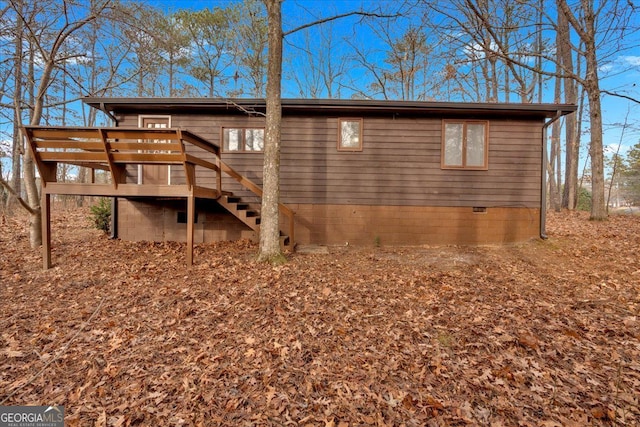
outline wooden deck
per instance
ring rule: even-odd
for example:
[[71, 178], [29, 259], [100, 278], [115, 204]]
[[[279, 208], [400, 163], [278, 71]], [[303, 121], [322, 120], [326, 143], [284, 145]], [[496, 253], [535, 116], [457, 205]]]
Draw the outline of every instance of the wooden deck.
[[[21, 128], [41, 177], [41, 194], [43, 249], [43, 265], [46, 270], [51, 267], [50, 195], [55, 194], [84, 195], [114, 197], [168, 197], [185, 198], [187, 202], [187, 264], [192, 265], [196, 198], [219, 199], [224, 193], [222, 189], [222, 172], [229, 175], [258, 196], [262, 195], [261, 188], [222, 162], [220, 146], [188, 131], [175, 128], [152, 129], [140, 128], [43, 127], [26, 126]], [[133, 167], [142, 167], [146, 165], [156, 165], [183, 168], [184, 184], [175, 184], [167, 182], [126, 183], [126, 169]], [[109, 172], [110, 183], [104, 184], [92, 183], [80, 183], [58, 182], [58, 164], [68, 164], [89, 168], [93, 171], [102, 170]], [[215, 173], [215, 188], [198, 185], [197, 171], [201, 168]], [[293, 211], [281, 204], [280, 209], [289, 219], [289, 240], [293, 246]], [[214, 163], [202, 157], [211, 158], [212, 153], [214, 157]], [[186, 145], [192, 145], [195, 149], [187, 150]]]

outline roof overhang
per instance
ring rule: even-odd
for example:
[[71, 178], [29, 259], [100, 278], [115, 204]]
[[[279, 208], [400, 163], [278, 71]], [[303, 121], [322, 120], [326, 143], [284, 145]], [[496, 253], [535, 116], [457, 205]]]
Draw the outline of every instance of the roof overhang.
[[[576, 112], [577, 106], [568, 104], [480, 103], [370, 100], [333, 99], [281, 99], [283, 115], [307, 114], [372, 115], [395, 115], [418, 116], [428, 115], [449, 116], [475, 116], [508, 118], [513, 117], [536, 119], [545, 119]], [[265, 99], [197, 98], [154, 98], [128, 97], [118, 98], [86, 97], [82, 100], [88, 105], [113, 115], [137, 113], [190, 114], [264, 114], [266, 107]]]

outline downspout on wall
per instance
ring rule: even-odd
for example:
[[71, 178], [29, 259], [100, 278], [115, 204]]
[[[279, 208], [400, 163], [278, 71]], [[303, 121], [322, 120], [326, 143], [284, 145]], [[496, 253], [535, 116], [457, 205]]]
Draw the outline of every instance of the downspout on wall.
[[115, 127], [118, 127], [118, 121], [116, 117], [110, 112], [109, 112], [105, 106], [106, 105], [102, 102], [99, 106], [99, 110], [101, 111], [110, 118], [113, 122]]
[[542, 157], [541, 180], [541, 196], [540, 219], [540, 238], [545, 240], [549, 237], [546, 234], [546, 215], [547, 193], [547, 165], [548, 161], [547, 156], [547, 143], [546, 145], [548, 127], [563, 116], [562, 111], [558, 110], [553, 118], [543, 125], [542, 140]]

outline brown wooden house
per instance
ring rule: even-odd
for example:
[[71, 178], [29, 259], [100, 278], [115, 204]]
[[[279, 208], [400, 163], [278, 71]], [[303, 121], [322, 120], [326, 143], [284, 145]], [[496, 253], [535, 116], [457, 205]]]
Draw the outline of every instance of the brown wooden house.
[[[544, 234], [545, 176], [545, 131], [549, 123], [576, 110], [574, 105], [387, 101], [371, 100], [313, 100], [285, 99], [282, 103], [281, 177], [280, 185], [283, 243], [300, 244], [345, 245], [483, 244], [521, 241]], [[213, 167], [190, 167], [163, 162], [144, 162], [124, 165], [122, 177], [113, 179], [131, 185], [157, 184], [169, 188], [197, 181], [199, 186], [217, 189], [214, 195], [195, 198], [193, 233], [194, 242], [255, 238], [259, 229], [259, 198], [262, 173], [265, 101], [256, 99], [116, 98], [85, 98], [85, 103], [108, 114], [119, 128], [169, 129], [186, 131], [220, 149], [205, 151], [195, 156]], [[166, 195], [105, 194], [118, 197], [114, 215], [116, 236], [128, 240], [185, 240], [187, 208], [183, 198]], [[185, 155], [202, 148], [196, 145], [186, 144]]]

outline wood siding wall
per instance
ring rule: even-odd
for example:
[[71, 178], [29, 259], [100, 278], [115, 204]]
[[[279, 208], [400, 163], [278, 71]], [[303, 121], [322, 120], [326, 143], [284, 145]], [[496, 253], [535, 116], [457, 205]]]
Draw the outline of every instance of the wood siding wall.
[[[494, 119], [489, 120], [489, 167], [487, 171], [441, 170], [441, 148], [442, 118], [363, 117], [363, 150], [359, 152], [339, 152], [336, 147], [339, 117], [309, 116], [288, 116], [283, 118], [281, 164], [281, 200], [285, 204], [317, 205], [420, 206], [443, 207], [506, 207], [539, 208], [540, 200], [542, 121]], [[171, 116], [173, 127], [185, 128], [221, 145], [221, 127], [264, 127], [264, 118], [239, 116], [185, 115], [175, 114]], [[239, 172], [260, 184], [262, 173], [262, 153], [228, 153], [223, 153], [223, 160]], [[224, 189], [240, 195], [246, 195], [232, 179], [226, 177], [223, 182]], [[138, 115], [130, 115], [121, 120], [120, 126], [138, 126]], [[198, 179], [199, 183], [213, 186], [213, 175], [200, 175]], [[173, 173], [172, 182], [181, 182], [184, 178]], [[132, 181], [138, 171], [131, 171]]]

